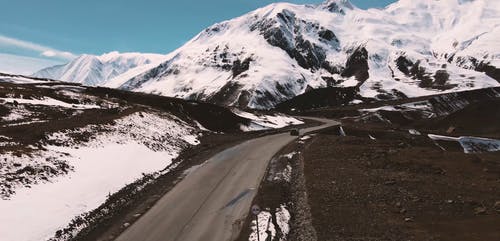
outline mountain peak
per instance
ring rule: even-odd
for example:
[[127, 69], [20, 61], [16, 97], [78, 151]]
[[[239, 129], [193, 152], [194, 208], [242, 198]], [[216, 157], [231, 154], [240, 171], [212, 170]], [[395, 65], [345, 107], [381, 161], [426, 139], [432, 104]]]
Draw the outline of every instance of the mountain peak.
[[497, 39], [499, 28], [495, 28], [500, 18], [500, 1], [482, 0], [400, 0], [383, 9], [367, 10], [358, 8], [346, 0], [329, 0], [315, 5], [302, 5], [287, 3], [273, 3], [244, 15], [209, 27], [180, 48], [156, 62], [151, 57], [151, 64], [142, 60], [150, 55], [131, 53], [120, 53], [118, 58], [110, 62], [105, 61], [90, 68], [87, 64], [79, 71], [71, 72], [77, 68], [61, 67], [59, 71], [52, 69], [43, 72], [44, 78], [49, 71], [50, 78], [118, 88], [232, 106], [267, 109], [312, 89], [331, 87], [349, 91], [364, 98], [393, 99], [496, 86], [500, 86], [500, 78], [497, 73], [500, 65], [498, 58], [500, 51]]
[[345, 11], [354, 9], [354, 7], [349, 0], [327, 0], [320, 4], [321, 8], [326, 9], [331, 12], [335, 12], [345, 14]]
[[138, 71], [140, 72], [156, 66], [153, 65], [159, 64], [165, 60], [166, 56], [158, 54], [128, 53], [122, 53], [115, 51], [98, 56], [96, 55], [84, 54], [79, 56], [67, 64], [46, 68], [37, 72], [32, 76], [37, 77], [48, 78], [71, 82], [81, 83], [87, 85], [101, 85], [112, 79], [123, 74], [126, 79], [131, 78]]
[[105, 61], [108, 60], [114, 59], [120, 56], [121, 55], [120, 52], [116, 51], [111, 51], [113, 52], [106, 53], [98, 57], [101, 59]]

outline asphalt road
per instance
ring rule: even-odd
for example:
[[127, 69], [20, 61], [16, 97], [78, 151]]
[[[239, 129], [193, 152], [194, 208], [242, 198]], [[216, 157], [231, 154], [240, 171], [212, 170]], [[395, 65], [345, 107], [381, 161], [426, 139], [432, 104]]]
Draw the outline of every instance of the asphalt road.
[[[286, 145], [298, 137], [283, 133], [253, 139], [223, 151], [214, 156], [198, 167], [193, 168], [188, 175], [164, 196], [145, 214], [119, 236], [116, 240], [121, 241], [224, 241], [233, 240], [238, 237], [245, 219], [248, 213], [253, 199], [267, 168], [269, 162], [276, 153]], [[313, 118], [307, 118], [322, 122], [322, 125], [301, 130], [301, 134], [307, 133], [341, 124], [333, 120]]]

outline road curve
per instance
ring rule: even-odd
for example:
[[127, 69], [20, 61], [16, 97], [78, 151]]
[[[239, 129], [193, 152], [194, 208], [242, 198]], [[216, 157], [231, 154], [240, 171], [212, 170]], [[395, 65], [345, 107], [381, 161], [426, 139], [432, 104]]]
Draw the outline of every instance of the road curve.
[[[202, 165], [193, 170], [169, 192], [164, 196], [145, 214], [119, 236], [116, 240], [121, 241], [219, 241], [234, 240], [239, 234], [254, 197], [267, 168], [269, 162], [278, 151], [293, 140], [297, 138], [286, 133], [281, 133], [262, 137], [250, 140], [216, 154]], [[322, 125], [301, 130], [301, 134], [308, 133], [341, 124], [332, 120], [306, 117], [311, 120], [321, 121]]]

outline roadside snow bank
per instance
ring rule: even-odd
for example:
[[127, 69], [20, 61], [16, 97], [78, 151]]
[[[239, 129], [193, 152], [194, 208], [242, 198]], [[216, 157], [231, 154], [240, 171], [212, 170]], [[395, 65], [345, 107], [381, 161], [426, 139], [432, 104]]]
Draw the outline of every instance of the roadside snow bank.
[[459, 142], [463, 149], [464, 149], [464, 153], [470, 153], [491, 152], [500, 151], [500, 140], [476, 137], [470, 137], [466, 136], [460, 137], [454, 137], [437, 135], [429, 134], [428, 137], [435, 141], [454, 141]]
[[[105, 201], [108, 195], [117, 191], [126, 185], [147, 174], [160, 171], [172, 164], [172, 160], [186, 147], [198, 144], [198, 135], [195, 128], [172, 116], [148, 113], [135, 113], [118, 120], [113, 124], [96, 126], [90, 125], [83, 128], [56, 133], [49, 135], [38, 160], [40, 166], [55, 166], [45, 154], [55, 154], [65, 165], [69, 171], [65, 174], [40, 178], [35, 175], [25, 177], [32, 180], [29, 184], [18, 182], [8, 184], [15, 188], [15, 193], [9, 196], [3, 196], [0, 200], [0, 240], [32, 241], [45, 240], [53, 237], [56, 231], [65, 227], [73, 218], [96, 208]], [[0, 174], [13, 173], [29, 164], [33, 157], [27, 156], [22, 160], [14, 158], [24, 166], [19, 166], [9, 165], [10, 169], [0, 168]], [[0, 160], [10, 160], [7, 154], [1, 154]], [[80, 140], [84, 137], [89, 137], [85, 142]]]
[[273, 221], [273, 214], [268, 211], [264, 211], [260, 212], [257, 216], [258, 222], [258, 233], [257, 230], [257, 225], [255, 219], [251, 221], [251, 233], [249, 237], [249, 241], [253, 241], [262, 240], [260, 241], [269, 240], [278, 240], [282, 241], [287, 240], [287, 237], [290, 231], [290, 223], [291, 216], [285, 204], [281, 204], [279, 208], [276, 208], [274, 214], [277, 226], [277, 228]]
[[289, 221], [290, 223], [291, 216], [286, 206], [287, 205], [282, 204], [276, 211], [276, 219], [278, 226], [281, 231], [283, 236], [282, 240], [287, 240], [286, 236], [287, 237], [290, 231], [290, 226]]
[[250, 125], [240, 127], [244, 131], [254, 131], [270, 129], [277, 129], [292, 125], [297, 125], [304, 124], [304, 122], [295, 118], [281, 114], [267, 115], [257, 115], [252, 113], [246, 112], [239, 110], [232, 110], [237, 115], [251, 120]]
[[275, 227], [272, 221], [272, 216], [270, 212], [266, 211], [262, 211], [257, 215], [258, 223], [258, 233], [257, 230], [257, 225], [255, 220], [252, 221], [251, 225], [251, 229], [252, 231], [249, 238], [249, 241], [268, 240], [269, 233], [271, 237], [270, 238], [269, 240], [271, 240], [276, 236], [276, 232]]

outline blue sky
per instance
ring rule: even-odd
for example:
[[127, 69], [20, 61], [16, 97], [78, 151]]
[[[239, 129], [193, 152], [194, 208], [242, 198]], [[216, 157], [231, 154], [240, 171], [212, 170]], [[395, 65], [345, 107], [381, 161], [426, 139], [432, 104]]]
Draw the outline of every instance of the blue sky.
[[[43, 65], [51, 65], [65, 62], [82, 53], [100, 54], [112, 51], [129, 52], [140, 52], [167, 53], [177, 48], [205, 28], [217, 22], [233, 18], [276, 1], [268, 0], [185, 0], [179, 1], [167, 0], [21, 0], [0, 0], [2, 11], [0, 15], [0, 71], [29, 73]], [[383, 7], [396, 0], [350, 0], [353, 4], [361, 8], [378, 7]], [[323, 0], [287, 0], [294, 3], [319, 3]], [[16, 62], [23, 63], [28, 66], [16, 66]]]

